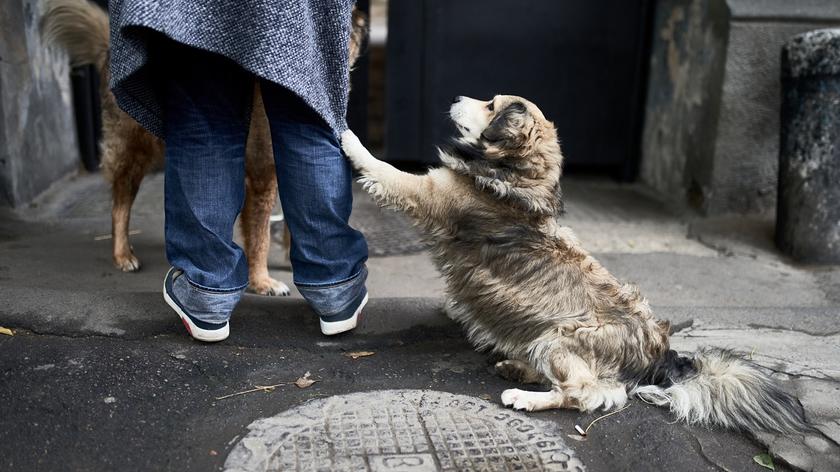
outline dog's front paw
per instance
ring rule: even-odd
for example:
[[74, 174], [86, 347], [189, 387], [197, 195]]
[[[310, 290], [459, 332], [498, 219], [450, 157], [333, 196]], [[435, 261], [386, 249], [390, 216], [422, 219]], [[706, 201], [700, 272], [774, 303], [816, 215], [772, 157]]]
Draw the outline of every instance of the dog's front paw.
[[250, 281], [248, 287], [247, 291], [254, 293], [267, 296], [286, 296], [290, 295], [290, 290], [288, 286], [282, 282], [270, 277], [263, 277]]
[[114, 254], [113, 259], [114, 265], [119, 269], [124, 272], [135, 272], [139, 270], [141, 265], [138, 258], [130, 250], [126, 253]]

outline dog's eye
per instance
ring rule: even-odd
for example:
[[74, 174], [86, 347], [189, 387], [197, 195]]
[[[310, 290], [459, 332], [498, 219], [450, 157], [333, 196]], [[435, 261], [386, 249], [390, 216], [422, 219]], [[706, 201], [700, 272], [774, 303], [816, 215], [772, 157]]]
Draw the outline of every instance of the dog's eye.
[[492, 100], [487, 106], [487, 109], [490, 111], [494, 111], [494, 104]]

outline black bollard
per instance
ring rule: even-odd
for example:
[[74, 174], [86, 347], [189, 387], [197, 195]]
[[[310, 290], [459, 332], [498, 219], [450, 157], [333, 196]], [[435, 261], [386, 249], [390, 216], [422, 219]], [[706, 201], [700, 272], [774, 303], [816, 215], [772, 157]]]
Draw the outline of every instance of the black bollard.
[[840, 29], [824, 29], [796, 35], [784, 47], [782, 53], [782, 88], [781, 133], [776, 238], [777, 247], [798, 261], [812, 263], [840, 263]]

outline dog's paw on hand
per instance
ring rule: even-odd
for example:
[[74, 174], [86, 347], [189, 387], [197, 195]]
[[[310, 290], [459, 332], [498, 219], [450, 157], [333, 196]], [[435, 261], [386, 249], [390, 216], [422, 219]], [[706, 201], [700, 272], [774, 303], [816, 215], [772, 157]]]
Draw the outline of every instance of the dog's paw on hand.
[[366, 156], [367, 151], [353, 131], [349, 130], [349, 129], [341, 133], [341, 146], [344, 153], [354, 164], [358, 165], [362, 159]]
[[282, 282], [270, 277], [265, 277], [250, 282], [246, 291], [266, 296], [286, 296], [290, 295], [290, 290], [288, 286]]
[[341, 133], [340, 137], [342, 149], [348, 157], [356, 153], [361, 144], [358, 138], [352, 130], [347, 129]]

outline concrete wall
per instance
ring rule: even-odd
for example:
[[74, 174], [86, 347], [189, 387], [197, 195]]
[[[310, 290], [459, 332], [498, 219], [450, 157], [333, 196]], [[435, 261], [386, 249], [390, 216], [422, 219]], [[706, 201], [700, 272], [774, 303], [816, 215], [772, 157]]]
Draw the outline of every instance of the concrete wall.
[[67, 60], [62, 53], [45, 48], [41, 40], [38, 26], [42, 5], [41, 0], [1, 0], [0, 5], [0, 205], [18, 206], [31, 200], [56, 180], [79, 168], [79, 157], [73, 112]]
[[687, 196], [687, 190], [710, 180], [711, 176], [702, 164], [713, 155], [727, 38], [726, 5], [722, 0], [661, 0], [656, 7], [655, 15], [645, 121], [642, 140], [641, 179], [662, 194], [682, 202]]
[[707, 214], [745, 213], [760, 212], [774, 208], [777, 182], [781, 84], [779, 71], [781, 47], [793, 34], [840, 24], [840, 2], [832, 0], [660, 0], [656, 13], [644, 131], [641, 179], [660, 193], [678, 202], [687, 202]]

